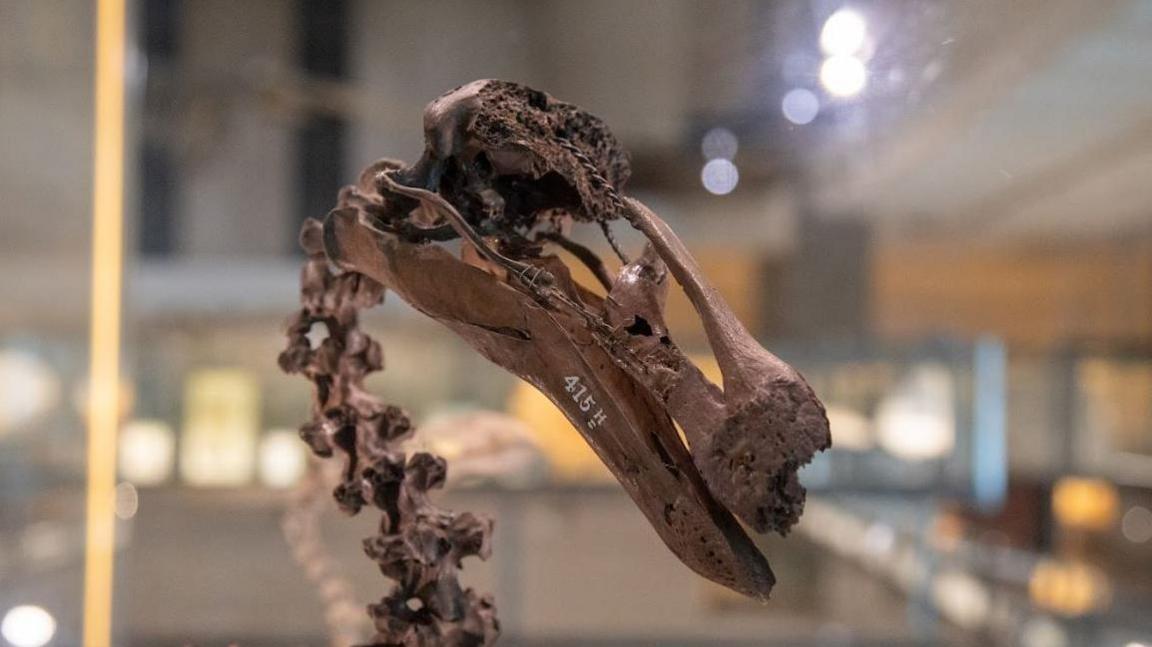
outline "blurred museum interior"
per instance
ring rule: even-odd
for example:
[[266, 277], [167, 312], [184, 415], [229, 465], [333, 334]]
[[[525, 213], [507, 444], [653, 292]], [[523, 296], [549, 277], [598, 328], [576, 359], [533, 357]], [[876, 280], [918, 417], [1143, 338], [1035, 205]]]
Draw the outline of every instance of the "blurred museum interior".
[[[703, 580], [676, 561], [572, 427], [534, 389], [488, 363], [443, 328], [390, 297], [366, 324], [383, 344], [388, 368], [370, 382], [379, 395], [407, 409], [422, 428], [416, 439], [451, 461], [445, 506], [491, 513], [497, 521], [492, 558], [465, 566], [466, 583], [495, 595], [507, 645], [977, 645], [1141, 647], [1152, 643], [1152, 3], [1141, 0], [950, 0], [624, 1], [129, 0], [127, 22], [123, 311], [112, 618], [114, 645], [324, 645], [333, 626], [369, 635], [361, 607], [386, 591], [386, 582], [360, 552], [374, 515], [345, 519], [326, 498], [320, 533], [336, 560], [321, 573], [287, 510], [309, 461], [295, 430], [308, 414], [310, 386], [277, 370], [285, 318], [298, 306], [299, 224], [332, 208], [337, 190], [378, 157], [418, 158], [423, 104], [473, 78], [502, 78], [532, 85], [602, 116], [632, 153], [631, 191], [673, 224], [759, 340], [803, 371], [828, 407], [835, 446], [801, 473], [810, 495], [804, 517], [790, 536], [762, 539], [780, 582], [769, 604], [752, 603]], [[0, 0], [0, 628], [4, 647], [79, 646], [85, 595], [86, 407], [91, 352], [95, 6], [80, 0]], [[711, 363], [700, 325], [681, 294], [670, 302], [670, 328], [681, 345]], [[641, 240], [617, 227], [625, 246]]]

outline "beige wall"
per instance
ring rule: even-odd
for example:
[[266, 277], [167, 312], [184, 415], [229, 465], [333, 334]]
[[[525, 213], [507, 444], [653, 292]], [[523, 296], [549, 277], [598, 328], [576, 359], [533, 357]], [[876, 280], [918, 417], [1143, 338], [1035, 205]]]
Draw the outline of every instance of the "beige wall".
[[970, 244], [920, 243], [879, 245], [874, 257], [873, 318], [875, 330], [883, 336], [902, 337], [949, 333], [966, 336], [995, 334], [1020, 347], [1047, 347], [1075, 341], [1152, 344], [1152, 242], [1100, 243], [1043, 248], [1031, 247], [975, 247]]
[[51, 326], [70, 331], [80, 329], [86, 323], [92, 162], [92, 3], [55, 1], [0, 1], [0, 304], [0, 335], [18, 329]]

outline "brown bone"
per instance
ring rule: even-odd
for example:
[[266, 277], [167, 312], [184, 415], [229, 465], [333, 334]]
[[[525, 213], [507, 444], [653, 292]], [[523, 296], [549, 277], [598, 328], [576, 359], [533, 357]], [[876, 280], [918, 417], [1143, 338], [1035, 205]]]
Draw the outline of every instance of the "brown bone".
[[[765, 598], [775, 579], [759, 551], [728, 512], [713, 499], [664, 410], [616, 363], [615, 358], [599, 344], [580, 316], [543, 307], [529, 294], [510, 286], [486, 268], [474, 267], [437, 246], [407, 244], [393, 236], [366, 228], [355, 209], [338, 209], [325, 220], [325, 243], [329, 258], [343, 268], [368, 276], [391, 289], [421, 312], [449, 327], [488, 359], [535, 385], [565, 413], [625, 488], [673, 552], [698, 573], [750, 596]], [[598, 298], [573, 284], [564, 266], [554, 259], [543, 261], [556, 277], [557, 289], [594, 304]], [[579, 386], [569, 389], [568, 378], [577, 377]]]
[[[715, 388], [686, 360], [681, 363], [680, 374], [665, 399], [669, 411], [683, 428], [691, 446], [693, 458], [716, 498], [759, 532], [774, 530], [783, 534], [798, 520], [803, 508], [804, 490], [797, 480], [796, 469], [810, 461], [815, 453], [832, 445], [824, 408], [807, 383], [793, 368], [763, 348], [744, 327], [718, 291], [705, 278], [691, 254], [667, 224], [636, 199], [626, 198], [630, 222], [645, 235], [685, 292], [702, 321], [707, 336], [722, 373], [724, 386], [721, 402]], [[649, 308], [650, 318], [659, 316]]]
[[[823, 406], [800, 375], [753, 339], [720, 295], [706, 280], [687, 248], [660, 218], [634, 199], [622, 199], [617, 193], [628, 176], [627, 156], [600, 119], [541, 92], [512, 83], [488, 80], [469, 83], [433, 101], [425, 111], [426, 152], [405, 179], [423, 184], [426, 188], [405, 188], [386, 178], [387, 189], [429, 202], [457, 229], [470, 226], [455, 205], [484, 204], [471, 220], [482, 227], [486, 216], [511, 224], [523, 222], [527, 214], [515, 212], [514, 205], [530, 204], [537, 208], [569, 207], [578, 218], [605, 221], [622, 216], [645, 235], [687, 294], [702, 321], [724, 379], [723, 404], [718, 409], [700, 404], [716, 394], [697, 371], [687, 371], [676, 398], [664, 401], [668, 410], [686, 430], [696, 464], [716, 497], [757, 531], [787, 532], [801, 514], [805, 495], [795, 472], [832, 443]], [[525, 266], [487, 248], [480, 252], [532, 286], [548, 273], [525, 274]], [[574, 205], [565, 198], [571, 192], [555, 191], [526, 200], [520, 194], [544, 191], [540, 179], [551, 175], [560, 178], [579, 198]], [[632, 366], [632, 377], [654, 389], [652, 366]], [[443, 168], [452, 168], [462, 180], [443, 179]], [[460, 233], [477, 245], [479, 236], [473, 231]], [[669, 357], [678, 366], [689, 364], [683, 357]], [[518, 186], [514, 193], [501, 187]]]
[[[444, 485], [445, 461], [422, 451], [408, 456], [401, 446], [414, 429], [403, 411], [380, 401], [362, 388], [365, 375], [384, 367], [380, 346], [359, 328], [359, 310], [376, 305], [383, 297], [384, 286], [359, 273], [341, 272], [326, 259], [322, 224], [308, 219], [301, 233], [301, 243], [308, 256], [301, 274], [301, 310], [288, 322], [288, 346], [278, 359], [283, 370], [307, 377], [315, 385], [311, 420], [300, 428], [301, 436], [319, 457], [338, 455], [343, 459], [340, 482], [333, 493], [342, 510], [352, 515], [368, 504], [383, 512], [377, 534], [365, 540], [364, 551], [395, 584], [388, 594], [367, 609], [376, 629], [373, 647], [475, 646], [493, 644], [499, 631], [492, 599], [460, 585], [457, 576], [463, 559], [472, 556], [487, 558], [492, 521], [467, 513], [457, 514], [436, 507], [429, 492]], [[311, 563], [310, 576], [330, 582], [323, 563]], [[321, 323], [328, 334], [315, 346], [308, 336]]]
[[[707, 578], [756, 598], [766, 598], [775, 580], [768, 564], [733, 515], [760, 531], [787, 532], [801, 514], [805, 495], [795, 472], [831, 442], [823, 407], [801, 375], [756, 342], [702, 272], [684, 244], [658, 216], [642, 204], [619, 194], [629, 174], [628, 156], [600, 119], [536, 90], [504, 81], [478, 81], [454, 90], [430, 104], [425, 113], [426, 152], [413, 167], [386, 160], [366, 169], [357, 185], [342, 190], [339, 205], [308, 240], [312, 271], [322, 271], [317, 248], [341, 277], [358, 277], [392, 290], [418, 310], [450, 328], [486, 358], [533, 384], [564, 412], [624, 487], [670, 549], [687, 565]], [[710, 382], [672, 341], [662, 313], [670, 273], [684, 290], [700, 318], [723, 375], [723, 390]], [[572, 220], [597, 222], [609, 234], [607, 222], [624, 218], [648, 239], [646, 251], [612, 278], [596, 254], [565, 237]], [[590, 267], [609, 292], [603, 299], [573, 281], [564, 263], [546, 250], [549, 243], [561, 246]], [[490, 637], [491, 607], [461, 597], [454, 581], [449, 590], [427, 589], [427, 600], [459, 600], [479, 612], [466, 631]], [[393, 629], [388, 608], [373, 607], [381, 637], [412, 629], [402, 622]], [[434, 626], [457, 630], [460, 616], [436, 616], [450, 604], [433, 604]], [[433, 243], [458, 236], [465, 241], [459, 258]], [[346, 477], [353, 484], [364, 481], [352, 447]], [[390, 511], [400, 532], [413, 524], [403, 509]], [[310, 434], [318, 453], [332, 452], [325, 435]], [[389, 563], [390, 575], [403, 581], [410, 576], [400, 562]], [[376, 303], [372, 299], [350, 303], [351, 312]], [[365, 395], [352, 389], [353, 402], [368, 402]], [[689, 445], [682, 442], [673, 420], [682, 427]]]

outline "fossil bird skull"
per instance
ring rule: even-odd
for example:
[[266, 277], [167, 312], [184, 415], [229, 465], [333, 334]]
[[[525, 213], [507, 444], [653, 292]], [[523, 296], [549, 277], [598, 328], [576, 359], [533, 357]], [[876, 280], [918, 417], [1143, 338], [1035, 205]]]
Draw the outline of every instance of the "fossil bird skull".
[[[476, 81], [442, 96], [425, 109], [425, 155], [411, 168], [390, 161], [368, 168], [357, 185], [347, 188], [322, 226], [326, 258], [342, 269], [366, 275], [458, 334], [483, 356], [533, 384], [561, 409], [617, 478], [671, 550], [697, 573], [748, 595], [765, 599], [775, 581], [770, 567], [734, 515], [759, 532], [787, 532], [803, 511], [804, 493], [795, 471], [832, 443], [823, 406], [801, 376], [752, 338], [670, 227], [642, 203], [619, 194], [629, 174], [628, 157], [600, 119], [544, 93], [503, 81]], [[648, 248], [613, 277], [599, 273], [610, 286], [605, 299], [580, 286], [547, 247], [571, 220], [605, 222], [622, 217], [648, 239]], [[723, 376], [723, 387], [710, 383], [675, 344], [664, 325], [663, 310], [669, 275], [685, 291], [700, 318]], [[467, 242], [459, 257], [432, 243], [442, 236], [412, 223], [417, 214], [432, 212]], [[684, 445], [674, 423], [683, 428], [689, 444]]]

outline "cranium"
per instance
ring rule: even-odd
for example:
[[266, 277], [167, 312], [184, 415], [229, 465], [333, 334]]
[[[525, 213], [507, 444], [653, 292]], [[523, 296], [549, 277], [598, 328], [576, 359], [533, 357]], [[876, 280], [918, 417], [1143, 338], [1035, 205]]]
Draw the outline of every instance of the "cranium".
[[[766, 599], [775, 581], [771, 568], [736, 518], [757, 531], [786, 533], [802, 512], [805, 493], [795, 472], [832, 443], [823, 406], [802, 377], [752, 338], [670, 227], [642, 203], [620, 194], [630, 172], [627, 155], [600, 119], [544, 93], [503, 81], [476, 81], [438, 98], [425, 111], [426, 152], [411, 166], [385, 159], [366, 170], [357, 184], [342, 191], [338, 205], [322, 223], [306, 223], [305, 240], [316, 262], [391, 290], [421, 312], [447, 326], [488, 359], [534, 385], [563, 411], [623, 486], [673, 553], [698, 574], [749, 596]], [[670, 276], [683, 289], [700, 318], [723, 377], [722, 387], [711, 383], [674, 343], [665, 325], [663, 307]], [[622, 219], [642, 233], [649, 243], [635, 261], [620, 253], [624, 266], [612, 277], [596, 254], [565, 236], [573, 222], [597, 222], [608, 233], [608, 221]], [[359, 425], [356, 438], [343, 442], [348, 458], [344, 491], [358, 489], [374, 474], [364, 457], [379, 442], [371, 425]], [[576, 282], [560, 258], [549, 251], [555, 243], [588, 264], [608, 292], [603, 299]], [[340, 424], [325, 424], [328, 414], [322, 407], [308, 437], [314, 448], [326, 449]], [[465, 241], [458, 257], [435, 242], [456, 237]], [[373, 300], [361, 300], [347, 307], [363, 307]]]

